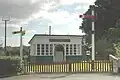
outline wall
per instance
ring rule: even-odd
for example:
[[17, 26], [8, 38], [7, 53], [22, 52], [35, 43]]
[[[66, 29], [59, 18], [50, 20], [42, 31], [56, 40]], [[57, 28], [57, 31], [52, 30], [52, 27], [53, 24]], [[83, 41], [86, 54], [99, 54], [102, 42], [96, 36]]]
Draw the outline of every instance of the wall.
[[[30, 59], [32, 63], [46, 63], [53, 62], [53, 56], [31, 56]], [[66, 61], [79, 61], [84, 60], [84, 56], [82, 55], [80, 56], [66, 56]]]
[[[32, 44], [43, 43], [43, 44], [46, 43], [44, 44], [49, 43], [49, 39], [70, 39], [72, 44], [82, 43], [80, 42], [82, 41], [81, 37], [77, 37], [71, 36], [72, 37], [68, 36], [35, 36], [33, 40], [32, 39]], [[54, 42], [54, 44], [60, 43], [63, 44], [67, 42]], [[51, 43], [53, 43], [52, 41]], [[69, 43], [68, 41], [67, 43]]]
[[36, 63], [44, 63], [53, 62], [53, 56], [30, 56], [30, 60], [32, 60], [29, 62]]
[[[32, 40], [30, 46], [31, 44], [30, 51], [30, 55], [33, 56], [37, 56], [36, 50], [37, 52], [36, 47], [36, 45], [39, 44], [81, 44], [80, 48], [81, 46], [81, 50], [80, 50], [82, 54], [82, 37], [70, 36], [35, 36]], [[49, 42], [49, 39], [69, 39], [72, 41], [70, 42]]]
[[19, 60], [15, 60], [5, 59], [0, 59], [0, 77], [11, 76], [16, 75], [18, 71], [16, 70], [18, 70], [18, 66], [16, 65], [19, 65]]

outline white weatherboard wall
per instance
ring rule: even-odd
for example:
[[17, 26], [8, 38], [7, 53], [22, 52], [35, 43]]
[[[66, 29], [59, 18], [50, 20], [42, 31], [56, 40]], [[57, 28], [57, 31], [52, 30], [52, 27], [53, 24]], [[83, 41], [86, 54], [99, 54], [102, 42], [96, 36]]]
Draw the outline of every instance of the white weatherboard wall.
[[[80, 45], [82, 40], [81, 37], [75, 37], [61, 36], [35, 36], [33, 40], [32, 39], [32, 44], [36, 44], [40, 43], [45, 44], [50, 43], [49, 40], [50, 39], [70, 39], [72, 41], [70, 43], [73, 44], [78, 44], [79, 43]], [[68, 43], [70, 42], [51, 42], [54, 43], [58, 43], [65, 44], [63, 43]]]
[[[30, 51], [30, 55], [35, 56], [36, 54], [35, 55], [36, 51], [35, 45], [40, 44], [80, 44], [81, 46], [80, 45], [81, 50], [80, 48], [81, 52], [82, 52], [82, 37], [74, 36], [63, 36], [65, 35], [61, 36], [59, 36], [55, 35], [57, 36], [54, 36], [50, 35], [52, 36], [48, 35], [49, 36], [35, 36], [30, 43], [31, 48]], [[70, 39], [70, 42], [49, 42], [49, 39]]]

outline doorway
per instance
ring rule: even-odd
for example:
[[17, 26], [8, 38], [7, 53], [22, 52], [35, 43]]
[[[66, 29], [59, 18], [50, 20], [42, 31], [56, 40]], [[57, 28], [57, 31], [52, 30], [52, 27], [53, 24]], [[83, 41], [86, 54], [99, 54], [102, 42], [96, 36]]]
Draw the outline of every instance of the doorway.
[[60, 45], [56, 45], [55, 47], [54, 56], [54, 60], [55, 62], [59, 62], [64, 61], [64, 46], [59, 44]]

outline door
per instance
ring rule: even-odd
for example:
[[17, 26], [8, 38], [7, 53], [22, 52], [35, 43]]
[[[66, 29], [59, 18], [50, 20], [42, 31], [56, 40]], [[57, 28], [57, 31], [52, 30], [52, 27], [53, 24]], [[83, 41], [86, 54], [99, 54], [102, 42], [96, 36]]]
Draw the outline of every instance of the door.
[[62, 62], [64, 59], [64, 49], [63, 45], [59, 45], [61, 44], [55, 46], [54, 57], [54, 61], [57, 62]]
[[64, 56], [63, 51], [56, 51], [55, 54], [55, 62], [60, 62], [64, 60]]

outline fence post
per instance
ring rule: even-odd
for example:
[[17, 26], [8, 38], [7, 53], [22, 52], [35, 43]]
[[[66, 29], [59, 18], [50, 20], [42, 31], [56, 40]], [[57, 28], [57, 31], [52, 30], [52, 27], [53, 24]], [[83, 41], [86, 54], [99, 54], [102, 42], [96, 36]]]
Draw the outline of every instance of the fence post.
[[120, 59], [118, 59], [118, 73], [120, 73]]
[[112, 55], [109, 55], [109, 60], [112, 61], [113, 65], [112, 63], [113, 71], [113, 73], [116, 73], [114, 74], [118, 73], [118, 68], [119, 62], [118, 58]]
[[72, 72], [72, 64], [73, 63], [69, 62], [69, 72]]
[[91, 69], [94, 70], [94, 60], [92, 60], [91, 65]]

